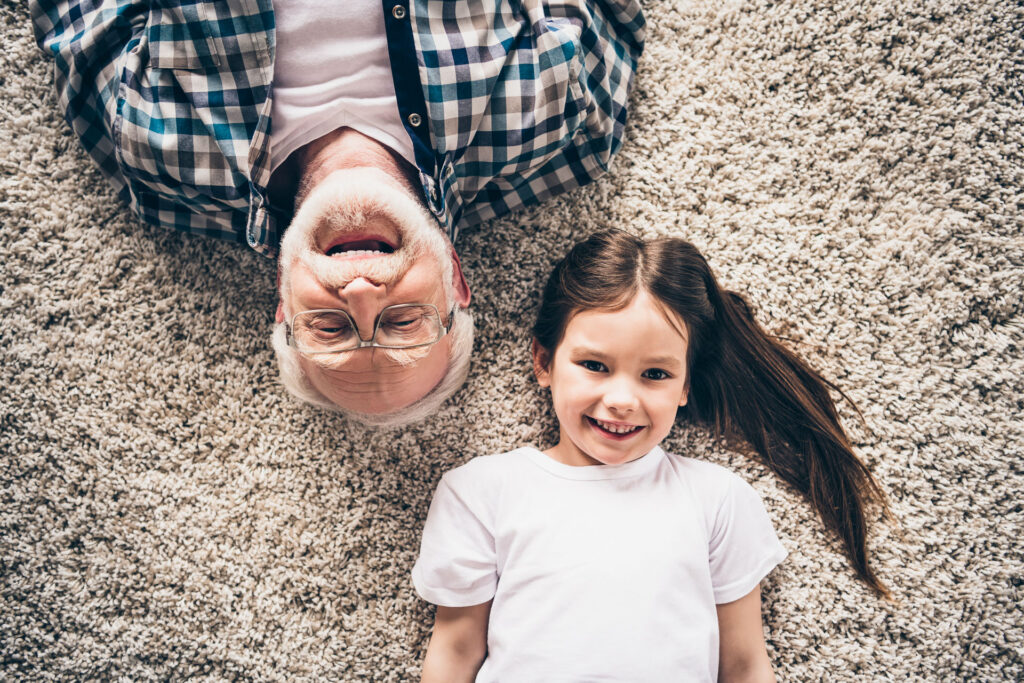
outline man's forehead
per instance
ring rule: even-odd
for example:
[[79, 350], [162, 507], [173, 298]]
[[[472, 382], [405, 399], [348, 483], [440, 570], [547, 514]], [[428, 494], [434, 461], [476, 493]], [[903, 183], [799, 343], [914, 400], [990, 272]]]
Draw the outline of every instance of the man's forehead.
[[425, 356], [412, 364], [406, 365], [392, 359], [385, 350], [374, 348], [345, 353], [349, 358], [331, 368], [306, 358], [300, 359], [308, 378], [319, 391], [344, 410], [364, 413], [381, 414], [405, 408], [429, 393], [443, 378], [447, 369], [450, 346], [448, 336], [431, 346]]

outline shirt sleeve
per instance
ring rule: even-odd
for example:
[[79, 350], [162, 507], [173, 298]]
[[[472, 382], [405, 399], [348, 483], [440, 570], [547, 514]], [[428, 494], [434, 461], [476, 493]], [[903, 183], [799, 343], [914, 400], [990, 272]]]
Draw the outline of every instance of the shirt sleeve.
[[277, 246], [276, 227], [262, 208], [262, 195], [269, 177], [269, 126], [273, 17], [270, 0], [223, 2], [120, 0], [29, 0], [36, 44], [53, 58], [57, 98], [65, 118], [82, 146], [140, 220], [152, 225], [244, 243], [269, 256]]
[[424, 528], [419, 557], [412, 571], [412, 578], [415, 589], [423, 599], [437, 605], [449, 607], [464, 607], [483, 603], [493, 598], [497, 584], [497, 570], [494, 538], [492, 532], [462, 496], [449, 484], [447, 476], [442, 479], [432, 500]]
[[767, 574], [786, 557], [787, 553], [778, 540], [771, 522], [758, 495], [751, 486], [734, 474], [730, 473], [729, 483], [713, 521], [712, 531], [709, 542], [709, 561], [716, 604], [728, 603], [740, 598], [752, 591]]
[[86, 151], [113, 186], [122, 200], [129, 202], [130, 196], [116, 158], [112, 130], [116, 108], [115, 97], [125, 56], [137, 42], [138, 27], [146, 21], [147, 3], [139, 1], [112, 3], [88, 3], [77, 0], [30, 0], [29, 4], [36, 41], [42, 51], [54, 58], [54, 72], [57, 97], [65, 118]]

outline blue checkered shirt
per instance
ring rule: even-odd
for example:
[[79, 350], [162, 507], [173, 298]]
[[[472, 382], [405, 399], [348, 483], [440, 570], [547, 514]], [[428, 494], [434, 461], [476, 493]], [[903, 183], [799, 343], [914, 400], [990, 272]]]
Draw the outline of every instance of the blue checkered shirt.
[[[602, 174], [622, 140], [628, 93], [643, 43], [645, 21], [636, 0], [489, 0], [381, 0], [400, 115], [412, 141], [426, 203], [454, 241], [458, 230], [582, 185]], [[30, 0], [37, 44], [54, 57], [58, 95], [65, 117], [87, 152], [141, 219], [155, 225], [247, 243], [262, 254], [274, 255], [282, 229], [269, 203], [271, 107], [275, 38], [272, 0], [157, 0]]]

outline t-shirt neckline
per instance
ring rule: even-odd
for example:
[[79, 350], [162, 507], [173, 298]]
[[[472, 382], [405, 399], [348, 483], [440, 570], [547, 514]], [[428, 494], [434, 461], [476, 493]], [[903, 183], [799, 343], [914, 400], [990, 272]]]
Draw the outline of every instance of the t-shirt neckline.
[[572, 466], [557, 461], [536, 448], [528, 445], [524, 450], [532, 462], [539, 467], [558, 477], [575, 480], [603, 480], [620, 479], [642, 475], [656, 468], [665, 455], [660, 446], [656, 446], [644, 456], [623, 464], [615, 465]]

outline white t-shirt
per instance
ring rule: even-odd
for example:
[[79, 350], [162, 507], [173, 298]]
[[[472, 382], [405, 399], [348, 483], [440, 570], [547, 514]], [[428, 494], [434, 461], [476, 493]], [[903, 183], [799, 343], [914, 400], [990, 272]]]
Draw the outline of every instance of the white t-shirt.
[[305, 0], [274, 0], [276, 50], [272, 91], [271, 168], [276, 169], [296, 149], [338, 128], [347, 126], [379, 141], [415, 164], [412, 143], [400, 119], [388, 52], [383, 11], [380, 0], [347, 0], [343, 2], [309, 2]]
[[470, 606], [492, 600], [487, 642], [489, 651], [476, 681], [716, 681], [719, 643], [716, 606], [747, 595], [786, 555], [756, 492], [734, 473], [712, 464], [665, 453], [660, 447], [622, 466], [567, 467], [530, 447], [477, 459], [444, 475], [432, 500], [412, 581], [424, 600], [449, 607]]

